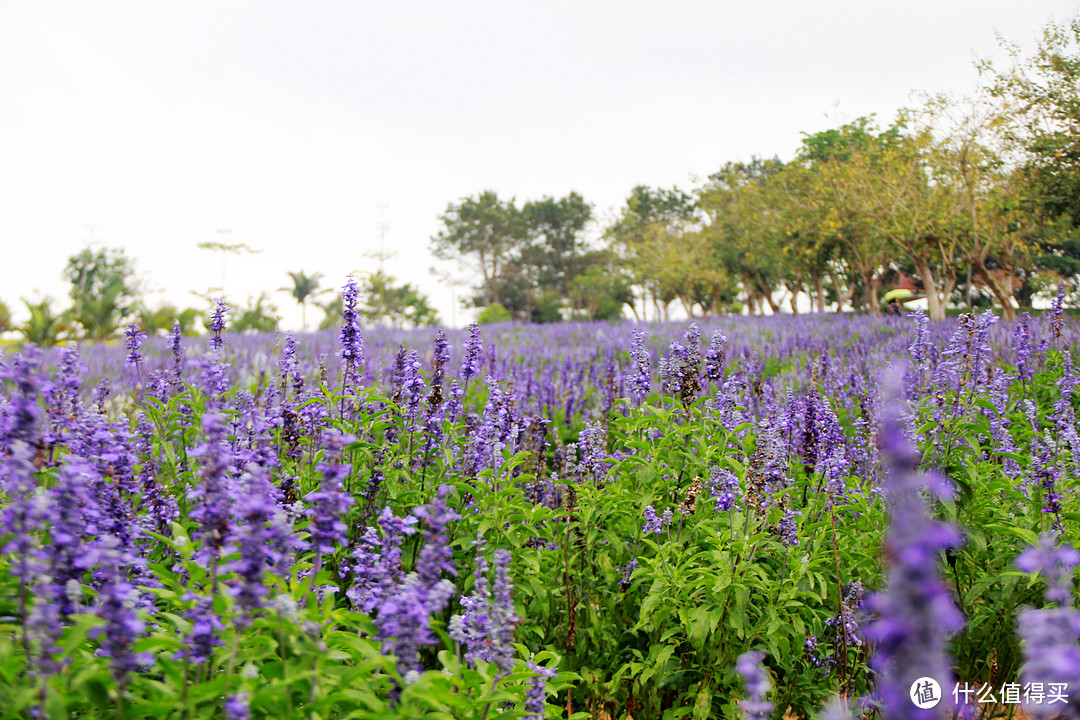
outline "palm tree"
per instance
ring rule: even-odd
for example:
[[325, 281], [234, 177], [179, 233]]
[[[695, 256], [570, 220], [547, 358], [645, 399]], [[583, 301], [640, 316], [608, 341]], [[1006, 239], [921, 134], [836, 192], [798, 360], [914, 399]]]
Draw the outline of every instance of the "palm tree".
[[314, 299], [328, 290], [318, 290], [319, 280], [324, 276], [317, 272], [309, 276], [302, 270], [298, 272], [288, 272], [293, 284], [293, 288], [281, 288], [281, 292], [289, 292], [301, 307], [302, 311], [302, 329], [306, 331], [306, 305], [309, 299]]
[[54, 314], [49, 297], [44, 299], [36, 305], [23, 298], [23, 302], [30, 312], [30, 319], [19, 330], [28, 342], [34, 343], [40, 346], [55, 345], [57, 341], [64, 338], [70, 329], [71, 310], [66, 310], [58, 314]]

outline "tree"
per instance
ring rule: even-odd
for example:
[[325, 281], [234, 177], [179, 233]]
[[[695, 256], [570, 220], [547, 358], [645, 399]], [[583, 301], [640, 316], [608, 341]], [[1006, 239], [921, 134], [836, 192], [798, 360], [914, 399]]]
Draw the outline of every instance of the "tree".
[[342, 325], [344, 320], [344, 308], [343, 301], [340, 295], [336, 295], [332, 300], [324, 303], [316, 303], [318, 307], [323, 310], [324, 316], [318, 326], [318, 330], [325, 330], [338, 327]]
[[12, 315], [9, 307], [0, 299], [0, 333], [6, 332], [15, 329], [13, 323]]
[[551, 197], [545, 197], [540, 200], [527, 202], [523, 207], [522, 212], [528, 232], [529, 245], [522, 253], [523, 261], [536, 267], [537, 286], [541, 290], [552, 288], [560, 299], [571, 299], [574, 278], [584, 270], [589, 260], [582, 235], [592, 216], [592, 208], [579, 193], [572, 192], [565, 197], [557, 200]]
[[751, 314], [763, 310], [766, 304], [774, 314], [780, 310], [774, 298], [774, 291], [783, 280], [781, 248], [786, 240], [786, 233], [779, 221], [777, 185], [773, 180], [785, 167], [778, 158], [770, 159], [752, 158], [749, 163], [728, 163], [708, 178], [710, 182], [699, 191], [698, 202], [708, 221], [703, 234], [711, 246], [715, 260], [729, 275], [739, 279], [747, 296], [747, 304]]
[[293, 288], [281, 288], [285, 292], [289, 292], [301, 307], [302, 311], [302, 329], [306, 331], [306, 305], [309, 300], [316, 298], [328, 290], [318, 290], [319, 280], [324, 276], [317, 272], [309, 276], [302, 270], [298, 272], [288, 272], [293, 284]]
[[148, 334], [163, 333], [171, 332], [175, 323], [179, 323], [183, 334], [189, 334], [194, 330], [194, 326], [201, 312], [193, 307], [180, 310], [172, 304], [164, 304], [152, 309], [139, 302], [136, 308], [140, 327]]
[[52, 308], [50, 298], [45, 298], [35, 304], [23, 298], [23, 302], [30, 313], [30, 319], [18, 330], [24, 337], [26, 341], [42, 346], [54, 345], [59, 341], [64, 339], [70, 334], [72, 313], [70, 309], [56, 314]]
[[436, 312], [431, 308], [429, 299], [410, 284], [396, 285], [396, 279], [380, 270], [366, 276], [360, 286], [362, 300], [361, 315], [369, 322], [375, 323], [385, 320], [396, 328], [402, 328], [407, 324], [414, 327], [427, 326], [437, 324], [438, 318]]
[[62, 276], [72, 285], [69, 293], [72, 301], [71, 316], [82, 328], [84, 337], [91, 339], [104, 339], [114, 334], [134, 313], [140, 290], [136, 280], [133, 261], [120, 249], [105, 248], [93, 249], [88, 247], [69, 258]]
[[[676, 188], [668, 189], [654, 189], [640, 184], [633, 188], [620, 214], [604, 233], [615, 256], [619, 260], [631, 287], [640, 288], [643, 316], [647, 308], [650, 297], [658, 315], [662, 314], [666, 317], [668, 304], [677, 297], [671, 286], [676, 274], [688, 268], [687, 258], [680, 255], [676, 246], [681, 242], [685, 231], [697, 222], [697, 210], [692, 197]], [[632, 298], [629, 304], [636, 318], [640, 316]]]
[[473, 304], [488, 305], [500, 301], [500, 289], [506, 278], [506, 272], [514, 256], [526, 240], [528, 232], [524, 219], [514, 200], [501, 201], [495, 192], [488, 190], [475, 197], [466, 197], [456, 204], [451, 203], [444, 214], [438, 217], [445, 227], [431, 239], [433, 255], [442, 260], [453, 260], [479, 275], [481, 281]]
[[264, 291], [256, 298], [249, 298], [247, 306], [240, 309], [230, 328], [235, 332], [276, 332], [280, 321], [276, 307], [270, 303], [267, 295]]
[[[869, 154], [875, 146], [892, 140], [900, 130], [894, 126], [878, 133], [872, 117], [863, 117], [841, 126], [804, 137], [801, 148], [794, 162], [786, 166], [783, 178], [796, 181], [788, 185], [788, 198], [794, 200], [798, 216], [789, 228], [810, 243], [813, 251], [825, 254], [819, 260], [827, 270], [837, 301], [837, 313], [842, 310], [845, 302], [859, 303], [873, 315], [881, 312], [876, 295], [889, 254], [884, 236], [856, 210], [857, 203], [852, 202], [851, 161], [858, 153]], [[823, 288], [814, 288], [820, 299]], [[862, 298], [857, 297], [856, 290], [861, 288]]]
[[1038, 225], [1029, 236], [1041, 252], [1035, 256], [1035, 265], [1075, 282], [1080, 268], [1080, 247], [1075, 240], [1075, 231], [1080, 229], [1080, 104], [1076, 101], [1080, 80], [1080, 20], [1079, 16], [1063, 23], [1049, 23], [1044, 29], [1034, 53], [1024, 58], [1016, 45], [1003, 43], [1012, 60], [1011, 67], [998, 68], [984, 61], [980, 68], [988, 79], [988, 91], [1002, 102], [1007, 111], [1002, 114], [1003, 132], [1011, 162], [1026, 180], [1021, 200], [1038, 220]]

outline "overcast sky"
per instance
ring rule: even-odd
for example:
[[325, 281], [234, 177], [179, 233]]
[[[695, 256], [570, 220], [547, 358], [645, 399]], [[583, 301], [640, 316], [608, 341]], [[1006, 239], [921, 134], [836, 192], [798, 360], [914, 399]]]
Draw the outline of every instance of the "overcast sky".
[[[900, 4], [850, 0], [759, 2], [582, 2], [238, 1], [220, 2], [3, 0], [0, 14], [0, 297], [23, 318], [21, 297], [66, 296], [60, 275], [66, 259], [90, 241], [126, 250], [152, 290], [151, 303], [201, 304], [191, 293], [221, 284], [220, 257], [196, 248], [199, 242], [226, 240], [262, 249], [260, 255], [228, 258], [225, 289], [234, 302], [288, 284], [286, 270], [322, 271], [325, 284], [338, 289], [349, 271], [372, 271], [382, 220], [390, 273], [428, 292], [446, 322], [464, 323], [469, 315], [453, 308], [453, 289], [430, 273], [429, 242], [448, 203], [489, 188], [522, 201], [579, 191], [606, 222], [637, 184], [690, 187], [725, 162], [757, 155], [790, 157], [804, 132], [815, 132], [872, 112], [886, 123], [916, 90], [966, 92], [978, 82], [973, 59], [998, 54], [995, 33], [1030, 47], [1047, 20], [1067, 20], [1078, 11], [1076, 3], [1051, 0], [914, 0]], [[299, 312], [286, 293], [274, 294], [288, 326], [299, 327]]]

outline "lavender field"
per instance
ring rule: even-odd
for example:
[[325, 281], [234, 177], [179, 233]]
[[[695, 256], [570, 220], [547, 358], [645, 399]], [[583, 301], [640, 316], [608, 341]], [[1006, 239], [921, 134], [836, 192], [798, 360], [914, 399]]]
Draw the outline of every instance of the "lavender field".
[[[22, 349], [3, 356], [0, 428], [0, 718], [593, 718], [942, 717], [954, 712], [1076, 717], [1080, 709], [1080, 612], [1074, 609], [1080, 445], [1076, 420], [1080, 327], [1056, 306], [1046, 316], [1005, 323], [989, 312], [931, 324], [924, 316], [715, 317], [692, 324], [494, 325], [460, 331], [361, 329], [353, 284], [348, 284], [341, 329], [304, 335], [230, 334], [225, 305], [218, 306], [207, 338], [147, 337], [132, 325], [122, 343]], [[920, 710], [909, 691], [924, 676], [940, 683], [940, 705]], [[981, 702], [970, 688], [993, 691], [995, 702]]]

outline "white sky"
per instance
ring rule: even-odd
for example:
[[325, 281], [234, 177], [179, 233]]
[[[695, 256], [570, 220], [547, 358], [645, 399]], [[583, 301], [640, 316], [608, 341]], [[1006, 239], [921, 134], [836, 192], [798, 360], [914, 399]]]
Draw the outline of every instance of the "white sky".
[[[606, 222], [636, 184], [689, 187], [725, 162], [757, 155], [790, 157], [802, 136], [872, 112], [887, 123], [913, 90], [965, 92], [977, 82], [973, 58], [998, 54], [995, 32], [1029, 47], [1047, 20], [1068, 20], [1080, 5], [1052, 0], [913, 0], [902, 4], [855, 0], [600, 2], [449, 2], [105, 1], [3, 0], [0, 13], [0, 297], [22, 318], [21, 296], [67, 298], [60, 275], [66, 259], [92, 239], [127, 251], [152, 290], [151, 303], [201, 304], [190, 292], [221, 284], [220, 256], [195, 248], [200, 241], [243, 242], [264, 252], [227, 260], [226, 289], [232, 301], [287, 285], [286, 270], [322, 271], [325, 285], [338, 289], [350, 270], [371, 271], [384, 204], [389, 272], [429, 293], [445, 322], [463, 324], [469, 315], [452, 307], [453, 290], [430, 273], [429, 241], [447, 204], [489, 188], [522, 201], [578, 190]], [[299, 327], [299, 311], [286, 293], [274, 294], [287, 326]]]

